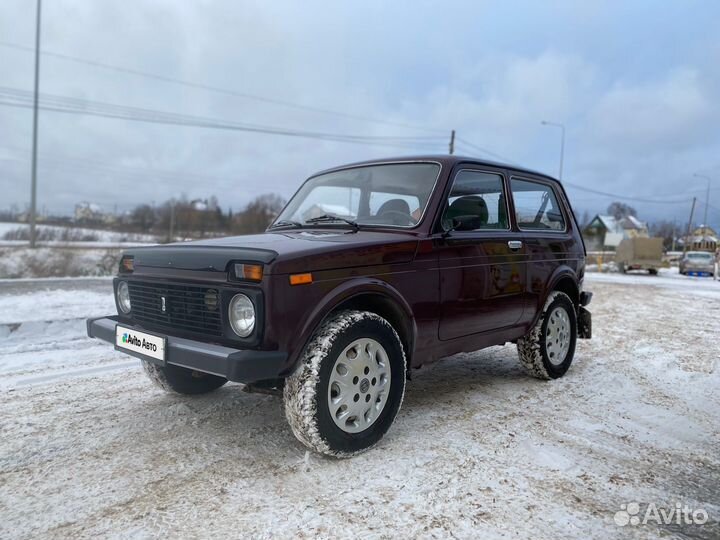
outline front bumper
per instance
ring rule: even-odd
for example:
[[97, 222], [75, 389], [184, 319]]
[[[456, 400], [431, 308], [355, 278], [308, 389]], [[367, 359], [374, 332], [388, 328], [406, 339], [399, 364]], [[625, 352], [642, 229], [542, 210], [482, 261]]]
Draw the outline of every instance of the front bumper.
[[[265, 380], [277, 379], [286, 365], [287, 353], [278, 351], [243, 350], [167, 335], [166, 356], [165, 363], [223, 377], [231, 381], [247, 384]], [[119, 322], [117, 315], [86, 320], [87, 332], [90, 337], [99, 339], [115, 345], [115, 328], [118, 323], [130, 328], [134, 326]], [[150, 357], [142, 356], [143, 360], [161, 365], [165, 362]], [[136, 330], [143, 331], [142, 327]]]

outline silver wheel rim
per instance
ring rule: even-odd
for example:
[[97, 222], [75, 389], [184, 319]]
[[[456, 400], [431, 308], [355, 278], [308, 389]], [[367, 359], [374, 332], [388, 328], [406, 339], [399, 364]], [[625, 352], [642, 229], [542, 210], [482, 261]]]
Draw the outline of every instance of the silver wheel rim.
[[358, 433], [368, 428], [377, 420], [386, 405], [390, 389], [391, 375], [389, 359], [387, 353], [380, 343], [370, 338], [362, 338], [354, 341], [343, 350], [336, 360], [331, 372], [327, 398], [330, 415], [337, 426], [346, 433]]
[[565, 308], [558, 306], [551, 311], [548, 317], [548, 322], [546, 330], [545, 343], [547, 356], [551, 364], [557, 366], [563, 363], [567, 356], [570, 345], [571, 337], [571, 326], [569, 316]]

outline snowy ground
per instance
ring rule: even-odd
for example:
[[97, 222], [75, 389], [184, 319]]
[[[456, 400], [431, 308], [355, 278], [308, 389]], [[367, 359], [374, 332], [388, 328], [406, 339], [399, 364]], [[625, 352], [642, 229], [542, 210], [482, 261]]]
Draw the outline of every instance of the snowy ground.
[[[154, 243], [158, 241], [157, 237], [149, 234], [121, 232], [99, 229], [40, 224], [37, 226], [39, 233], [46, 231], [52, 231], [60, 235], [65, 231], [69, 231], [73, 234], [78, 235], [88, 235], [96, 238], [96, 240], [88, 242], [81, 241], [71, 242], [53, 241], [40, 243], [47, 245], [85, 245], [97, 248], [104, 247], [115, 247], [125, 245], [139, 245], [143, 243]], [[6, 246], [25, 245], [27, 241], [3, 240], [3, 236], [7, 233], [13, 232], [19, 229], [24, 229], [30, 226], [24, 223], [6, 222], [0, 222], [0, 245]]]
[[[0, 538], [151, 537], [328, 537], [595, 538], [720, 537], [720, 346], [720, 282], [663, 272], [660, 277], [591, 274], [585, 286], [593, 291], [594, 339], [580, 343], [575, 363], [565, 378], [548, 383], [527, 378], [520, 370], [513, 345], [458, 356], [415, 372], [395, 426], [375, 449], [351, 460], [335, 461], [306, 453], [285, 424], [279, 398], [244, 393], [239, 385], [228, 385], [213, 395], [189, 399], [164, 395], [149, 384], [135, 361], [84, 337], [84, 317], [113, 312], [109, 279], [0, 281]], [[672, 509], [677, 501], [710, 514], [706, 525], [616, 525], [612, 518], [622, 505], [634, 502]]]

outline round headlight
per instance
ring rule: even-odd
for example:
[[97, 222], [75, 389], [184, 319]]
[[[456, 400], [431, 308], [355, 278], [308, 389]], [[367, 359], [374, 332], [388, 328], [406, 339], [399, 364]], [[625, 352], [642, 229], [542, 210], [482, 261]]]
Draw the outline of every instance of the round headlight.
[[126, 281], [122, 281], [118, 284], [117, 291], [117, 297], [118, 305], [121, 311], [126, 314], [130, 312], [131, 308], [130, 295], [128, 286]]
[[239, 337], [248, 337], [252, 332], [255, 325], [255, 309], [251, 300], [245, 294], [237, 294], [232, 299], [229, 306], [229, 320], [233, 330]]

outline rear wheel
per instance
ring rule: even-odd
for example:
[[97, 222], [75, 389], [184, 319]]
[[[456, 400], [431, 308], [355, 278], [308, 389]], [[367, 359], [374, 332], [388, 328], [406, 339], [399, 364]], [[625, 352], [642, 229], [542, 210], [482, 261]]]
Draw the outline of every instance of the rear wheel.
[[649, 268], [651, 269], [648, 269], [649, 274], [654, 276], [658, 274], [658, 270], [654, 268]]
[[573, 360], [577, 337], [577, 319], [574, 304], [566, 294], [555, 290], [549, 295], [540, 318], [530, 333], [518, 340], [517, 344], [520, 361], [527, 372], [533, 376], [543, 379], [554, 379], [563, 376], [569, 368]]
[[400, 408], [405, 388], [405, 356], [401, 341], [392, 326], [376, 313], [358, 311], [343, 311], [332, 317], [318, 329], [305, 350], [299, 368], [285, 381], [284, 396], [286, 417], [295, 436], [308, 447], [320, 453], [337, 457], [346, 457], [367, 450], [382, 438], [393, 422]]
[[188, 395], [208, 393], [219, 388], [227, 383], [227, 379], [221, 377], [168, 364], [162, 366], [142, 360], [142, 364], [147, 375], [154, 384], [167, 392]]

